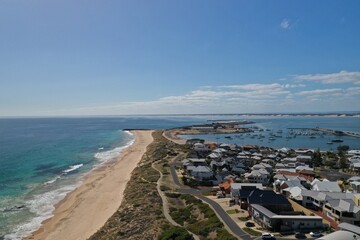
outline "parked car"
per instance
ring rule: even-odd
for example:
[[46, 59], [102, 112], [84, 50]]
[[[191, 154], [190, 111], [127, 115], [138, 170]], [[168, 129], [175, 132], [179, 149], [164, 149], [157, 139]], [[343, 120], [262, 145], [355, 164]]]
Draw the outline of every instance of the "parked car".
[[275, 239], [273, 234], [267, 233], [262, 233], [262, 239]]
[[253, 227], [256, 225], [252, 222], [249, 221], [245, 223], [245, 226], [248, 227]]
[[316, 231], [314, 232], [310, 232], [310, 236], [313, 237], [319, 237], [323, 236], [320, 232]]
[[306, 235], [304, 233], [298, 232], [296, 233], [295, 234], [295, 238], [300, 239], [306, 239]]

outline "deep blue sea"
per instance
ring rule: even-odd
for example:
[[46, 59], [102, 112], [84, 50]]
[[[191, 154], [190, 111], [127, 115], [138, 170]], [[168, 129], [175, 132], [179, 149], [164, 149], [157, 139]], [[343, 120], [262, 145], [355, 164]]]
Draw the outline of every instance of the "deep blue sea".
[[[228, 138], [217, 135], [209, 135], [199, 136], [211, 141], [236, 143], [241, 145], [248, 144], [255, 144], [276, 147], [308, 147], [325, 149], [336, 148], [337, 144], [327, 145], [328, 141], [335, 137], [330, 135], [318, 136], [312, 139], [306, 136], [300, 136], [290, 139], [286, 139], [288, 127], [321, 127], [356, 132], [360, 132], [360, 118], [354, 117], [269, 117], [205, 116], [193, 117], [183, 116], [139, 116], [137, 117], [79, 118], [36, 118], [0, 119], [0, 238], [11, 239], [20, 239], [40, 227], [42, 221], [52, 216], [55, 204], [64, 198], [66, 194], [76, 188], [81, 182], [82, 177], [95, 167], [119, 155], [123, 149], [134, 141], [133, 136], [122, 129], [135, 128], [162, 129], [194, 124], [205, 123], [209, 120], [220, 119], [248, 119], [257, 122], [251, 125], [270, 130], [261, 133], [265, 135], [282, 129], [284, 136], [273, 141], [268, 141], [269, 136], [259, 139], [253, 134]], [[354, 149], [360, 149], [360, 139], [343, 137], [344, 143]]]

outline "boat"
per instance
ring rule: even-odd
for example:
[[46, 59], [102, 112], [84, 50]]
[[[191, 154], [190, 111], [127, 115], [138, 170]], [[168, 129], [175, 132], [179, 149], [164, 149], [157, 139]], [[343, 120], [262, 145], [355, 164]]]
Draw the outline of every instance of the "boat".
[[328, 145], [329, 143], [329, 145], [334, 143], [332, 142], [327, 142]]
[[339, 139], [333, 139], [332, 142], [343, 142], [345, 140]]
[[226, 136], [223, 138], [232, 139], [232, 137], [230, 136]]

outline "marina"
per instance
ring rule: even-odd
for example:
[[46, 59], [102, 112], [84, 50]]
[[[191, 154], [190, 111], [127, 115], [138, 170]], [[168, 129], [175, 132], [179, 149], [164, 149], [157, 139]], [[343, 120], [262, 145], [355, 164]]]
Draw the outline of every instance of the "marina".
[[295, 129], [301, 130], [305, 130], [318, 131], [323, 133], [336, 135], [339, 136], [348, 136], [353, 137], [360, 138], [360, 134], [358, 133], [343, 131], [336, 130], [323, 128], [315, 127], [317, 128], [287, 128], [291, 130], [297, 130]]
[[[251, 131], [242, 133], [220, 134], [212, 134], [206, 133], [196, 134], [196, 137], [204, 139], [208, 141], [242, 145], [251, 144], [261, 146], [267, 146], [275, 148], [289, 147], [290, 148], [308, 148], [326, 150], [336, 150], [339, 145], [347, 145], [352, 149], [360, 149], [359, 133], [360, 125], [357, 118], [306, 117], [261, 117], [248, 119], [254, 123], [245, 125]], [[194, 138], [194, 135], [186, 134], [180, 134], [186, 138]]]

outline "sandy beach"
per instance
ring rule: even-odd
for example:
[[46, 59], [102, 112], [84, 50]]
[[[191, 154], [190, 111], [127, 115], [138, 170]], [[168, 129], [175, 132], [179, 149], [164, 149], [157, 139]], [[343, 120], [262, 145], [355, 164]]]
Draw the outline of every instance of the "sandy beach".
[[26, 239], [31, 239], [42, 240], [46, 239], [57, 240], [79, 240], [88, 238], [104, 225], [104, 224], [119, 207], [123, 198], [123, 193], [133, 170], [138, 164], [146, 150], [146, 148], [153, 140], [152, 131], [132, 131], [136, 140], [134, 144], [124, 150], [119, 158], [111, 163], [101, 166], [86, 176], [80, 187], [68, 194], [66, 198], [57, 205], [54, 214], [52, 218], [44, 222], [41, 228]]

